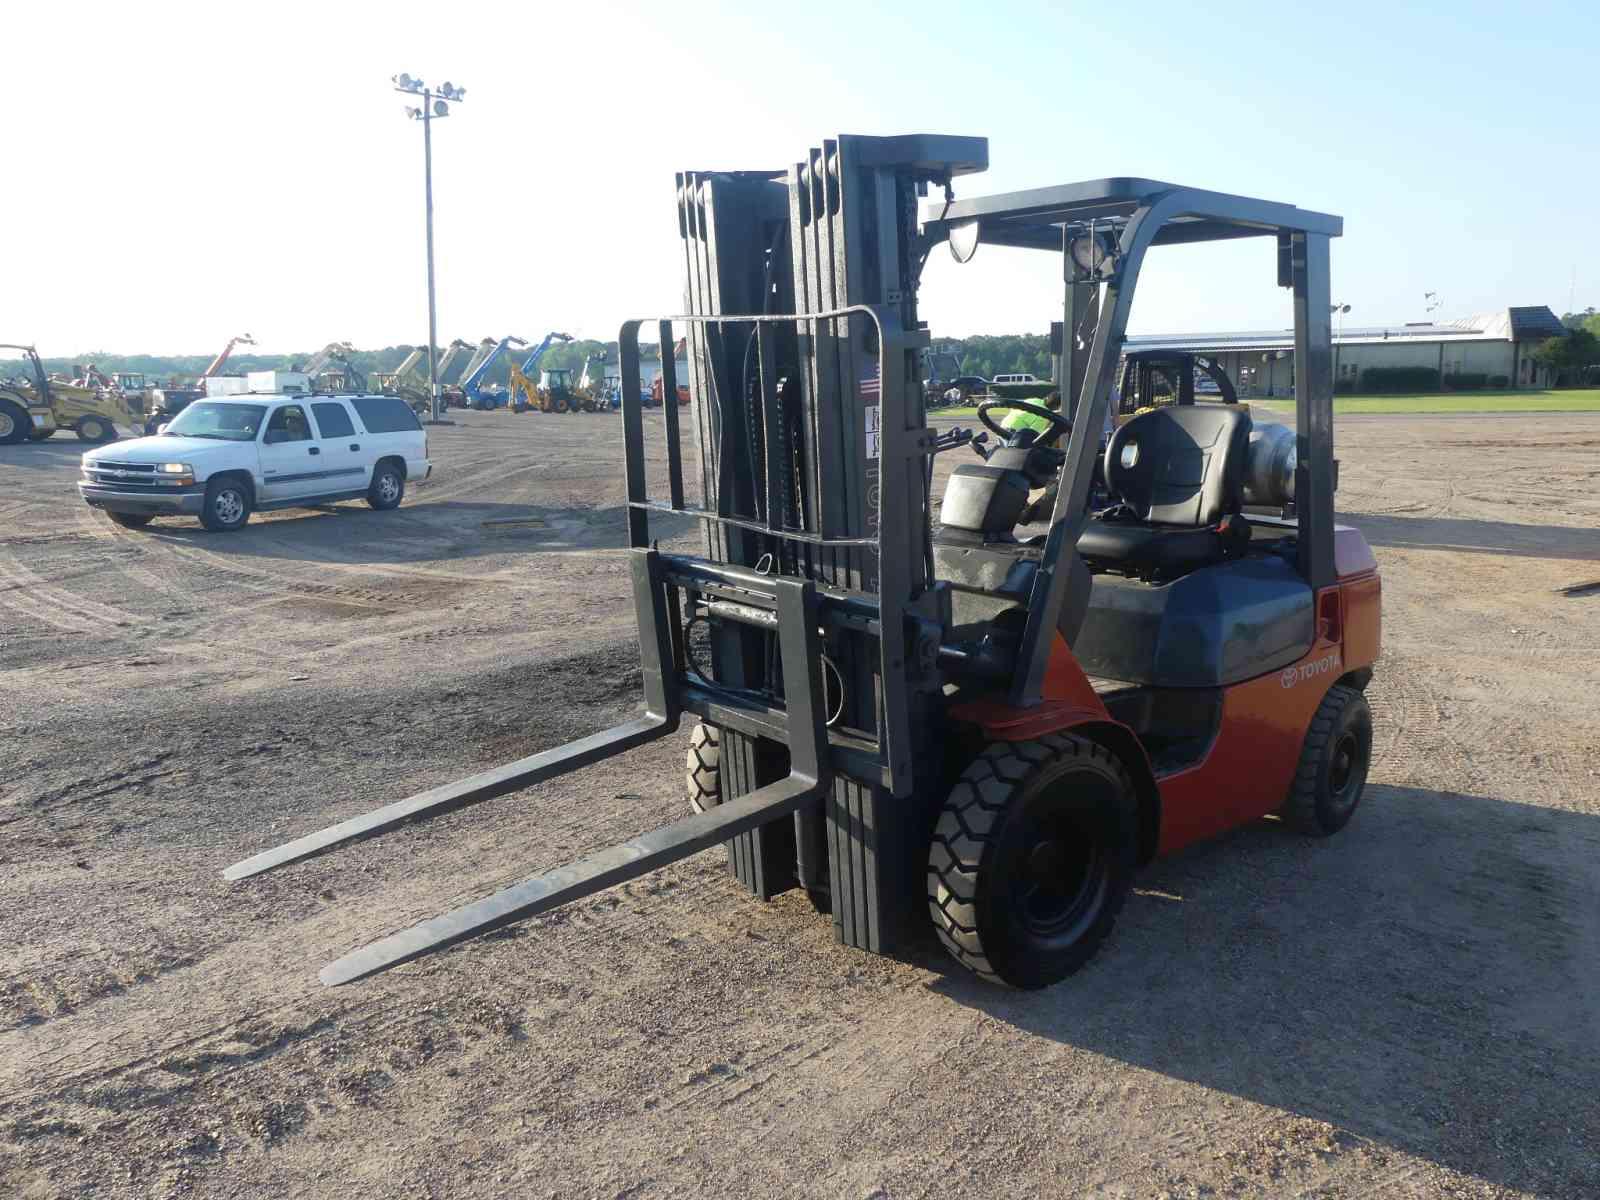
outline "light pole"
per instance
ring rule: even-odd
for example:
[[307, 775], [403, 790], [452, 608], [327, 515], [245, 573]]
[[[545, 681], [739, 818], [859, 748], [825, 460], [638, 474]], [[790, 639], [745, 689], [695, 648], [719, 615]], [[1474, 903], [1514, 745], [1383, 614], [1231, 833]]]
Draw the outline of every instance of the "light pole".
[[446, 82], [436, 89], [408, 74], [403, 73], [392, 77], [394, 90], [422, 99], [420, 107], [407, 106], [406, 113], [410, 119], [421, 121], [424, 128], [426, 235], [428, 295], [428, 359], [432, 420], [435, 424], [442, 420], [441, 391], [437, 373], [436, 351], [437, 343], [433, 235], [433, 204], [431, 180], [431, 123], [433, 119], [448, 117], [451, 103], [463, 101], [465, 89]]
[[1331, 314], [1338, 316], [1338, 330], [1334, 345], [1334, 376], [1337, 383], [1339, 375], [1339, 350], [1342, 339], [1344, 315], [1350, 311], [1351, 307], [1348, 303], [1333, 303], [1330, 307]]

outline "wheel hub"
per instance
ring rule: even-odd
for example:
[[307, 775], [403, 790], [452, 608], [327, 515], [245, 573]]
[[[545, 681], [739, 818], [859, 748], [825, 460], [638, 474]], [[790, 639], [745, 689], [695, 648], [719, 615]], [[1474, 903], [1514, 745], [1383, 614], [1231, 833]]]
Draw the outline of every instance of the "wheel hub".
[[1355, 774], [1360, 752], [1358, 740], [1354, 732], [1347, 732], [1336, 743], [1331, 756], [1329, 774], [1329, 790], [1335, 799], [1343, 800]]
[[214, 510], [218, 518], [225, 523], [231, 524], [237, 520], [243, 511], [243, 500], [237, 492], [230, 490], [225, 490], [218, 495], [214, 505]]
[[15, 422], [11, 415], [4, 410], [0, 410], [0, 438], [8, 437], [12, 435], [16, 427]]
[[1019, 912], [1029, 933], [1042, 938], [1055, 937], [1073, 930], [1093, 904], [1099, 864], [1097, 845], [1081, 831], [1070, 828], [1034, 830], [1025, 850], [1017, 883]]

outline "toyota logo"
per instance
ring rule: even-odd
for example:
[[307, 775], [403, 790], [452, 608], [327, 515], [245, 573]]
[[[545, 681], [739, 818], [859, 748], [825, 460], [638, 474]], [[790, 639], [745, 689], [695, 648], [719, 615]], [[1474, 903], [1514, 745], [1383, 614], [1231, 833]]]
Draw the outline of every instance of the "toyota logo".
[[1293, 687], [1297, 681], [1298, 677], [1298, 671], [1292, 667], [1284, 670], [1280, 677], [1280, 681], [1283, 688], [1287, 689]]

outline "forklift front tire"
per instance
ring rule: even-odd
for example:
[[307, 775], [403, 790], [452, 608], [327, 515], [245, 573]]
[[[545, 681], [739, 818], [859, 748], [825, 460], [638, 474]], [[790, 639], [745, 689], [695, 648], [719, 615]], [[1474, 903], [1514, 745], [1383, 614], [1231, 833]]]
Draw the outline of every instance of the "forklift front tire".
[[1340, 831], [1350, 820], [1360, 802], [1371, 761], [1372, 722], [1369, 704], [1360, 690], [1342, 685], [1331, 687], [1312, 718], [1288, 798], [1279, 813], [1286, 822], [1303, 833], [1325, 837]]
[[930, 913], [940, 940], [958, 962], [989, 982], [1020, 988], [1040, 988], [1056, 983], [1086, 964], [1105, 942], [1131, 888], [1138, 847], [1138, 813], [1134, 789], [1124, 766], [1102, 745], [1072, 734], [1055, 734], [1030, 742], [991, 744], [963, 773], [944, 804], [930, 848], [927, 884]]
[[686, 758], [686, 792], [690, 806], [697, 814], [721, 804], [719, 767], [720, 763], [719, 730], [715, 726], [702, 722], [691, 731], [689, 748]]

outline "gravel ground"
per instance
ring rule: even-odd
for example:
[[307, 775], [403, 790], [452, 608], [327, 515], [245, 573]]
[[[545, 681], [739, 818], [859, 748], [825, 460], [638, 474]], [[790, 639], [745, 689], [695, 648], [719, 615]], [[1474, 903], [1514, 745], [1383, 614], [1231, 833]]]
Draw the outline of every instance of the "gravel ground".
[[125, 532], [76, 501], [77, 442], [0, 448], [0, 938], [0, 1196], [16, 1197], [767, 1196], [1600, 1196], [1600, 587], [1600, 415], [1340, 418], [1341, 508], [1377, 548], [1385, 579], [1385, 653], [1373, 688], [1378, 753], [1364, 809], [1340, 837], [1313, 843], [1266, 821], [1149, 867], [1101, 958], [1045, 993], [1002, 994], [953, 973], [934, 949], [889, 961], [842, 950], [803, 897], [758, 904], [737, 891], [720, 850], [356, 987], [321, 989], [317, 967], [376, 936], [679, 815], [682, 743], [649, 745], [583, 773], [235, 887], [218, 877], [227, 862], [395, 797], [610, 725], [634, 710], [639, 680], [623, 557], [621, 456], [614, 418], [467, 414], [430, 434], [436, 477], [390, 514], [355, 505], [271, 515], [228, 537], [176, 520]]

